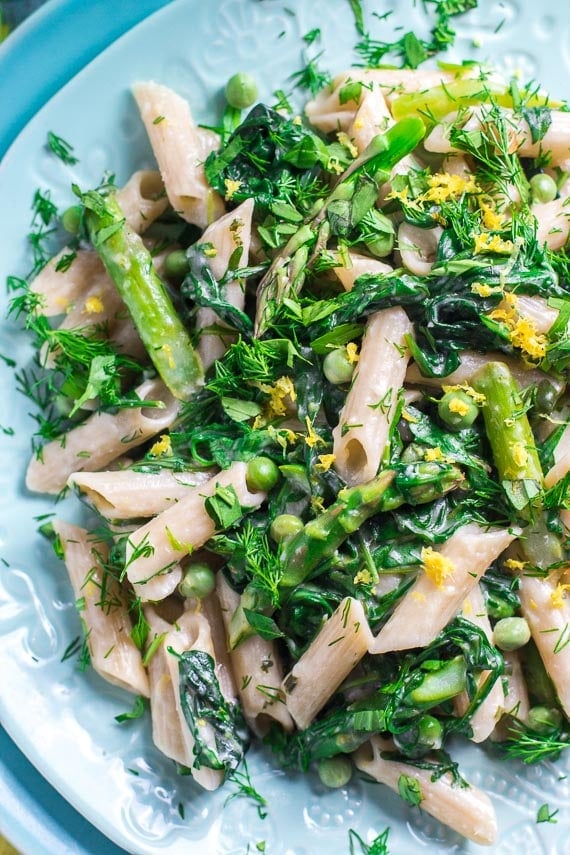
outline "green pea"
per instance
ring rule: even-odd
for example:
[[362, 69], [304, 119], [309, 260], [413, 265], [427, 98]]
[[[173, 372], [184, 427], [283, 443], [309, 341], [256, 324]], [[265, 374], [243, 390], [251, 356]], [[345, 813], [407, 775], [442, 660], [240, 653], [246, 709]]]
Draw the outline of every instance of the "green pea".
[[82, 206], [76, 205], [78, 206], [71, 206], [64, 211], [61, 217], [61, 222], [64, 229], [70, 234], [77, 235], [79, 232], [81, 224], [83, 210]]
[[212, 593], [215, 587], [215, 574], [209, 565], [201, 562], [196, 562], [189, 565], [186, 569], [183, 577], [178, 586], [178, 590], [181, 596], [185, 598], [203, 598]]
[[189, 270], [189, 266], [187, 256], [185, 250], [174, 250], [166, 256], [164, 263], [164, 273], [167, 279], [178, 280], [183, 279]]
[[225, 91], [226, 100], [230, 106], [240, 110], [251, 106], [256, 100], [258, 96], [258, 89], [257, 84], [253, 76], [245, 72], [238, 72], [231, 77], [226, 84]]
[[530, 729], [542, 735], [549, 735], [559, 731], [562, 724], [562, 713], [557, 709], [552, 707], [542, 706], [535, 706], [530, 708], [527, 720], [527, 724]]
[[297, 515], [284, 513], [275, 517], [270, 527], [270, 535], [274, 541], [278, 543], [296, 534], [304, 528], [303, 522]]
[[326, 786], [330, 788], [337, 788], [344, 787], [349, 782], [352, 775], [353, 768], [350, 758], [345, 755], [337, 755], [332, 757], [321, 759], [318, 764], [318, 772], [321, 782]]
[[555, 180], [549, 175], [545, 173], [536, 173], [529, 181], [531, 193], [534, 201], [544, 203], [552, 201], [556, 198], [558, 191]]
[[351, 382], [355, 367], [355, 363], [350, 361], [346, 347], [332, 349], [326, 356], [323, 362], [323, 371], [326, 378], [329, 382], [335, 385], [345, 384]]
[[397, 747], [408, 757], [417, 758], [421, 757], [433, 750], [437, 750], [441, 747], [443, 739], [443, 728], [438, 719], [430, 715], [425, 715], [420, 718], [417, 724], [407, 730], [394, 735], [394, 741]]
[[545, 379], [539, 382], [536, 389], [535, 410], [541, 413], [551, 414], [554, 409], [559, 396], [559, 392], [551, 382]]
[[438, 414], [443, 423], [449, 428], [454, 431], [458, 431], [471, 426], [477, 417], [479, 411], [477, 406], [472, 397], [462, 390], [458, 390], [448, 392], [442, 397], [438, 403]]
[[443, 729], [439, 720], [433, 716], [429, 715], [425, 715], [418, 721], [418, 738], [420, 743], [430, 750], [440, 749], [443, 739]]
[[246, 477], [246, 481], [248, 488], [252, 491], [269, 491], [277, 484], [280, 475], [278, 467], [270, 458], [261, 456], [254, 458], [247, 462]]
[[493, 635], [495, 645], [500, 649], [506, 651], [515, 650], [527, 644], [531, 635], [529, 626], [525, 618], [521, 617], [506, 617], [499, 620], [494, 626]]

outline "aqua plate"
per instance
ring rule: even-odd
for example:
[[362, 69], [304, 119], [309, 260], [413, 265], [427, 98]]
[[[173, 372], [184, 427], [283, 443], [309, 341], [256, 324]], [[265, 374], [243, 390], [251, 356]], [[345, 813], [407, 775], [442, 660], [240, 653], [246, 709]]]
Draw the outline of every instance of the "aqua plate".
[[[38, 531], [39, 519], [55, 510], [51, 501], [27, 494], [23, 485], [34, 425], [31, 403], [17, 392], [12, 360], [18, 373], [30, 365], [31, 350], [23, 332], [3, 318], [0, 337], [1, 438], [0, 457], [0, 719], [15, 743], [62, 796], [112, 841], [137, 855], [254, 852], [263, 849], [273, 855], [348, 854], [350, 828], [369, 842], [389, 825], [391, 853], [473, 853], [480, 850], [382, 787], [368, 784], [357, 777], [341, 790], [325, 790], [314, 775], [287, 775], [276, 768], [269, 753], [256, 747], [249, 755], [249, 769], [255, 786], [267, 801], [267, 816], [261, 816], [252, 800], [228, 797], [237, 792], [232, 784], [213, 794], [202, 791], [188, 778], [178, 776], [173, 765], [152, 746], [148, 717], [125, 726], [117, 724], [114, 717], [130, 708], [133, 700], [63, 654], [81, 631], [66, 573]], [[209, 0], [175, 0], [112, 44], [52, 98], [26, 126], [0, 165], [1, 277], [26, 274], [30, 267], [28, 236], [34, 190], [50, 188], [53, 201], [61, 209], [72, 203], [71, 182], [85, 188], [96, 186], [107, 169], [122, 183], [134, 169], [152, 165], [152, 156], [129, 89], [136, 80], [153, 79], [165, 83], [189, 99], [196, 119], [208, 123], [219, 116], [224, 82], [238, 69], [252, 71], [260, 83], [260, 98], [272, 102], [275, 89], [291, 89], [290, 75], [305, 65], [304, 33], [321, 28], [322, 65], [339, 72], [355, 61], [353, 49], [357, 36], [347, 0]], [[458, 745], [454, 755], [467, 779], [489, 792], [498, 812], [500, 839], [492, 851], [506, 855], [570, 854], [570, 758], [529, 768], [500, 761], [494, 753], [473, 745]], [[458, 39], [446, 59], [491, 59], [506, 71], [541, 82], [560, 99], [569, 93], [560, 90], [570, 68], [570, 7], [555, 0], [480, 1], [479, 8], [456, 22]], [[418, 31], [425, 27], [424, 10], [410, 0], [401, 1], [387, 23], [379, 18], [389, 7], [377, 2], [374, 17], [363, 3], [372, 30], [389, 40], [398, 24]], [[67, 167], [45, 149], [48, 130], [72, 142], [80, 163]], [[57, 514], [75, 522], [78, 518], [77, 505], [66, 499], [57, 506]], [[546, 802], [557, 823], [536, 823], [538, 809]], [[5, 316], [7, 299], [4, 294], [0, 314]], [[112, 15], [113, 2], [104, 2]]]

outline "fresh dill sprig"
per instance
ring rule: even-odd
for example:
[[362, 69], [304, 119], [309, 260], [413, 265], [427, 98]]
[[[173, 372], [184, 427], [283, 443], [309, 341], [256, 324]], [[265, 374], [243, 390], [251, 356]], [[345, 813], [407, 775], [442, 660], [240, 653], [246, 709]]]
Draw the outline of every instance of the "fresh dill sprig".
[[330, 72], [319, 67], [319, 61], [323, 54], [323, 50], [312, 58], [305, 58], [305, 66], [301, 69], [290, 76], [290, 78], [294, 83], [295, 87], [309, 91], [313, 97], [327, 85], [331, 82], [332, 76]]
[[[383, 832], [376, 836], [370, 844], [367, 844], [354, 829], [349, 829], [349, 835], [350, 855], [389, 855], [388, 841], [390, 829], [386, 828]], [[357, 851], [356, 845], [360, 846]]]
[[506, 740], [497, 744], [509, 758], [519, 760], [528, 765], [549, 760], [553, 761], [558, 759], [563, 751], [570, 747], [570, 736], [565, 733], [541, 734], [529, 728], [521, 721], [515, 719], [510, 727], [508, 736]]
[[66, 165], [74, 165], [79, 162], [78, 158], [74, 155], [74, 147], [64, 139], [51, 131], [48, 131], [47, 138], [47, 148]]
[[256, 789], [252, 782], [245, 758], [243, 758], [240, 768], [236, 768], [228, 773], [227, 780], [236, 785], [237, 789], [226, 798], [224, 805], [236, 798], [246, 798], [252, 801], [256, 806], [260, 819], [265, 819], [267, 815], [267, 801]]
[[[402, 67], [416, 68], [431, 57], [445, 50], [454, 43], [456, 34], [451, 25], [451, 18], [477, 7], [477, 0], [427, 0], [425, 7], [430, 2], [435, 8], [435, 20], [431, 29], [429, 39], [422, 39], [410, 30], [394, 41], [383, 41], [373, 38], [369, 32], [364, 31], [360, 42], [354, 48], [368, 67], [377, 67], [383, 64], [387, 57], [399, 57]], [[388, 15], [376, 15], [383, 21]]]

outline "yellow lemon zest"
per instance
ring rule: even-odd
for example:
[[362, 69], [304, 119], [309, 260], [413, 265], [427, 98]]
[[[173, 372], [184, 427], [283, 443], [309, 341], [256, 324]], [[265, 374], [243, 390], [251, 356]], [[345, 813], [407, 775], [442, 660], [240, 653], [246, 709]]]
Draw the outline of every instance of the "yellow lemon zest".
[[417, 602], [425, 602], [427, 598], [425, 594], [419, 591], [412, 591], [411, 593], [411, 597]]
[[441, 462], [445, 459], [440, 447], [436, 445], [436, 447], [427, 449], [424, 454], [424, 459], [428, 462]]
[[237, 180], [229, 179], [225, 179], [224, 183], [226, 191], [225, 196], [226, 201], [232, 200], [232, 198], [239, 189], [242, 183], [241, 181]]
[[501, 254], [511, 254], [514, 249], [514, 245], [512, 241], [502, 239], [499, 235], [488, 232], [482, 232], [474, 236], [474, 250], [476, 254], [494, 253]]
[[570, 589], [570, 584], [563, 583], [559, 583], [556, 587], [552, 592], [550, 596], [551, 604], [553, 608], [563, 608], [566, 598], [565, 594], [566, 590]]
[[480, 200], [479, 205], [482, 215], [482, 223], [485, 228], [490, 231], [499, 230], [504, 227], [504, 216], [499, 213], [489, 205]]
[[533, 360], [540, 360], [546, 355], [547, 339], [545, 335], [538, 332], [534, 321], [530, 318], [520, 315], [518, 311], [518, 300], [515, 294], [507, 292], [498, 307], [488, 314], [489, 319], [494, 320], [505, 325], [511, 343], [522, 352], [523, 356], [529, 357]]
[[172, 456], [172, 450], [171, 439], [168, 434], [164, 434], [150, 447], [149, 454], [154, 457], [163, 457]]
[[464, 602], [463, 601], [462, 610], [463, 614], [467, 616], [471, 614], [472, 614], [473, 609], [471, 601], [469, 598], [466, 598]]
[[329, 470], [336, 459], [336, 455], [332, 453], [328, 454], [323, 454], [318, 456], [318, 462], [315, 468], [320, 471], [325, 472]]
[[402, 418], [410, 423], [414, 424], [418, 422], [418, 419], [415, 417], [408, 411], [404, 409], [402, 412]]
[[463, 384], [447, 385], [443, 385], [442, 388], [445, 393], [455, 392], [460, 390], [472, 398], [475, 403], [482, 404], [486, 402], [486, 396], [482, 393], [478, 392], [467, 383], [461, 383]]
[[305, 421], [307, 433], [304, 438], [306, 445], [312, 448], [319, 444], [324, 444], [325, 440], [315, 431], [310, 419], [309, 416], [306, 416]]
[[471, 286], [471, 292], [483, 298], [489, 297], [495, 294], [501, 293], [503, 290], [502, 286], [493, 286], [484, 283], [474, 282]]
[[104, 304], [102, 298], [96, 295], [93, 295], [86, 299], [84, 310], [88, 313], [98, 314], [104, 312]]
[[368, 585], [372, 583], [372, 577], [368, 569], [362, 569], [354, 576], [353, 583], [357, 585], [361, 584]]
[[504, 561], [504, 567], [510, 570], [517, 571], [521, 571], [527, 566], [528, 562], [527, 561], [511, 558], [509, 558]]
[[469, 411], [469, 404], [463, 400], [457, 397], [452, 397], [449, 402], [448, 406], [450, 412], [455, 413], [461, 416], [465, 416]]
[[337, 138], [339, 142], [349, 153], [355, 159], [358, 155], [358, 150], [346, 132], [341, 131], [337, 133]]
[[430, 547], [423, 547], [421, 554], [421, 558], [424, 570], [429, 579], [439, 588], [442, 588], [446, 579], [453, 575], [455, 568], [452, 561]]
[[528, 461], [528, 452], [526, 448], [522, 442], [515, 442], [511, 447], [511, 451], [514, 462], [516, 466], [521, 468], [525, 466]]
[[346, 355], [349, 363], [354, 364], [358, 362], [360, 357], [357, 343], [349, 342], [346, 346]]
[[418, 198], [422, 201], [441, 203], [451, 199], [455, 199], [464, 194], [482, 192], [473, 175], [463, 175], [444, 172], [440, 172], [433, 175], [428, 178], [428, 185], [429, 189]]

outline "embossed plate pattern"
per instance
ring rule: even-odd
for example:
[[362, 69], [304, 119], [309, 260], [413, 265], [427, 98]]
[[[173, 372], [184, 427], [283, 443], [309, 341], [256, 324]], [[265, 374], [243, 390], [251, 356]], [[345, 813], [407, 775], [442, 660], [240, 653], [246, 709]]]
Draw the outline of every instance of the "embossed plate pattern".
[[[299, 855], [348, 853], [348, 829], [353, 828], [369, 841], [389, 824], [392, 854], [475, 852], [479, 847], [468, 844], [421, 812], [407, 808], [393, 793], [355, 778], [346, 789], [326, 792], [314, 776], [288, 776], [273, 767], [270, 755], [259, 749], [251, 753], [249, 764], [254, 784], [268, 801], [267, 818], [260, 817], [254, 805], [241, 797], [226, 801], [233, 787], [214, 794], [202, 792], [187, 778], [177, 776], [171, 764], [152, 747], [148, 719], [119, 727], [113, 717], [130, 706], [131, 698], [100, 681], [94, 673], [81, 674], [74, 659], [62, 660], [65, 649], [81, 630], [65, 573], [37, 531], [37, 517], [54, 510], [49, 501], [25, 494], [23, 479], [34, 423], [29, 402], [16, 392], [12, 368], [0, 359], [0, 423], [5, 430], [0, 440], [0, 716], [13, 739], [62, 795], [112, 840], [133, 853], [244, 853], [265, 840], [266, 852]], [[338, 72], [354, 61], [355, 28], [347, 0], [214, 0], [178, 0], [129, 32], [87, 67], [41, 110], [20, 135], [0, 167], [1, 280], [9, 274], [25, 275], [29, 267], [27, 240], [34, 189], [51, 187], [53, 200], [62, 207], [71, 203], [70, 182], [85, 188], [96, 185], [106, 169], [115, 172], [119, 184], [134, 169], [153, 163], [129, 90], [133, 81], [152, 78], [168, 84], [190, 100], [195, 116], [206, 123], [215, 120], [222, 103], [221, 90], [229, 75], [240, 68], [254, 72], [260, 83], [260, 97], [271, 101], [275, 88], [289, 88], [287, 77], [302, 66], [302, 35], [315, 27], [322, 28], [323, 66]], [[459, 746], [454, 754], [467, 778], [489, 791], [498, 811], [501, 836], [494, 853], [570, 853], [570, 761], [527, 769], [499, 761], [491, 752], [472, 746]], [[555, 96], [566, 97], [570, 63], [570, 7], [555, 0], [480, 1], [479, 8], [455, 25], [460, 36], [448, 59], [468, 56], [495, 59], [500, 67], [543, 82]], [[11, 323], [1, 320], [0, 351], [24, 369], [31, 353], [23, 335]], [[394, 15], [381, 33], [387, 39], [398, 22], [408, 29], [423, 27], [423, 11], [410, 0], [396, 0]], [[55, 159], [44, 148], [48, 129], [72, 142], [81, 161], [71, 169]], [[537, 809], [547, 801], [558, 823], [536, 825]], [[77, 519], [77, 506], [64, 501], [56, 511], [67, 519]], [[389, 10], [387, 3], [373, 5], [379, 14]]]

